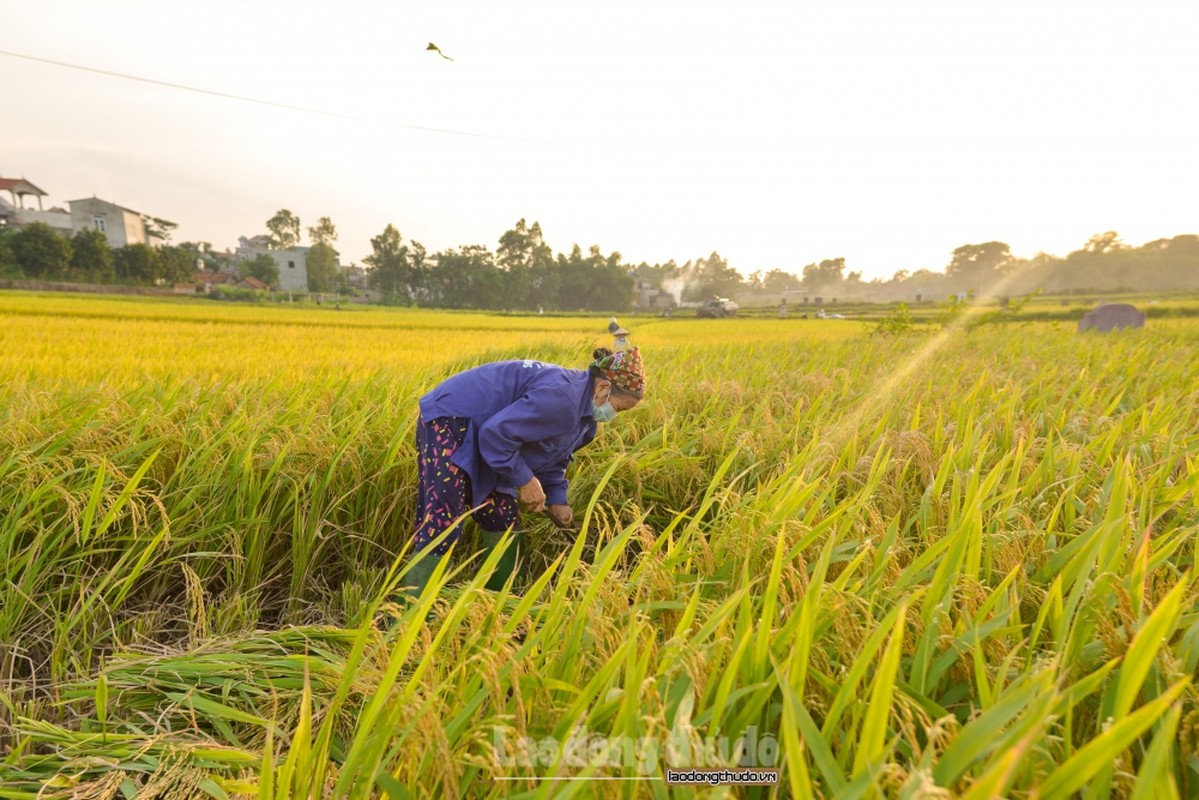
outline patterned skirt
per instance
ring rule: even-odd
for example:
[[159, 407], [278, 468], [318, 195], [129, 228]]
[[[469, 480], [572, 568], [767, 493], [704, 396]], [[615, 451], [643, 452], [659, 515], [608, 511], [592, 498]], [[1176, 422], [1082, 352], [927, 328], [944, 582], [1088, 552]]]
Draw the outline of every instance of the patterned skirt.
[[[446, 530], [451, 532], [431, 551], [441, 556], [459, 539], [461, 526], [454, 524], [470, 510], [471, 483], [468, 475], [450, 461], [451, 457], [464, 440], [469, 420], [455, 417], [441, 417], [428, 421], [418, 417], [416, 428], [416, 438], [419, 482], [414, 537], [415, 551], [419, 552]], [[515, 497], [494, 491], [470, 516], [486, 531], [501, 532], [517, 525], [519, 518], [519, 503]]]

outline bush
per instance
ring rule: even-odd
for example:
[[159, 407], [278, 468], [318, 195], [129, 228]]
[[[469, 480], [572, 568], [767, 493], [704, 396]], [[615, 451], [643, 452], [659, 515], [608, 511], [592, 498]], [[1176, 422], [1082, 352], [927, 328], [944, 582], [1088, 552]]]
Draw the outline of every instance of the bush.
[[49, 226], [43, 223], [37, 222], [21, 228], [9, 237], [9, 244], [17, 266], [25, 276], [45, 280], [58, 280], [65, 276], [68, 270], [71, 255], [70, 242], [62, 238]]
[[912, 332], [915, 327], [908, 305], [901, 302], [893, 311], [878, 320], [870, 329], [870, 336], [879, 336], [900, 335]]
[[[1033, 294], [1007, 301], [1006, 305], [967, 315], [965, 318], [964, 329], [969, 332], [985, 325], [1016, 321], [1029, 321], [1029, 318], [1021, 315], [1029, 300], [1041, 294], [1039, 289]], [[939, 304], [940, 311], [937, 316], [937, 320], [943, 328], [953, 327], [966, 313], [971, 304], [970, 300], [960, 301], [951, 295], [944, 304]]]
[[209, 297], [216, 300], [243, 302], [264, 303], [268, 301], [267, 293], [252, 289], [232, 286], [217, 286], [213, 287]]
[[114, 259], [104, 234], [94, 229], [84, 229], [77, 232], [72, 239], [71, 266], [70, 277], [75, 280], [92, 283], [110, 283], [115, 280]]
[[23, 277], [9, 243], [12, 234], [8, 231], [0, 230], [0, 278], [19, 278]]

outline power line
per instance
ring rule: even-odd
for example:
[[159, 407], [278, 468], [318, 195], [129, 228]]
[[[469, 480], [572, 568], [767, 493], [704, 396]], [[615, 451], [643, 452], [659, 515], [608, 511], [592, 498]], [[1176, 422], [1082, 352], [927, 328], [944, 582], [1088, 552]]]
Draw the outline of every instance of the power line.
[[[294, 105], [202, 88], [66, 62], [0, 49], [1, 55], [128, 80], [185, 91], [303, 113], [367, 123], [381, 123], [377, 120], [351, 115]], [[557, 144], [549, 141], [480, 133], [401, 123], [387, 123], [403, 128], [428, 132], [487, 139], [540, 144]]]

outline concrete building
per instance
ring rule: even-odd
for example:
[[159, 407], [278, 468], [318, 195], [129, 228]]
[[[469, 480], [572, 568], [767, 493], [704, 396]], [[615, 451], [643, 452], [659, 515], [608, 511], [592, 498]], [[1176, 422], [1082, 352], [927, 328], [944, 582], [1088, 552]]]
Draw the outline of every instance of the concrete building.
[[[163, 240], [146, 227], [146, 215], [94, 197], [68, 202], [69, 211], [58, 207], [44, 210], [42, 198], [48, 194], [25, 179], [0, 178], [0, 226], [19, 227], [37, 222], [46, 223], [60, 235], [68, 238], [82, 230], [95, 229], [104, 233], [110, 247], [115, 248], [137, 243], [158, 247]], [[29, 197], [37, 198], [37, 208], [26, 208]]]
[[15, 228], [39, 222], [49, 225], [57, 234], [65, 238], [70, 238], [74, 233], [70, 214], [63, 209], [55, 207], [48, 210], [34, 209], [15, 207], [0, 195], [0, 228], [8, 227]]
[[[18, 227], [38, 222], [47, 224], [60, 235], [70, 237], [73, 233], [70, 214], [63, 209], [55, 207], [45, 210], [41, 199], [48, 195], [38, 187], [25, 179], [0, 178], [0, 227]], [[36, 197], [37, 208], [27, 207], [27, 197]]]
[[640, 311], [666, 311], [674, 308], [677, 304], [673, 295], [659, 287], [649, 280], [638, 279], [636, 283], [636, 297], [635, 308]]
[[347, 266], [341, 266], [340, 269], [350, 287], [356, 290], [365, 290], [368, 286], [368, 279], [367, 272], [364, 268], [352, 263]]
[[[9, 200], [4, 202], [7, 207], [25, 209], [25, 198], [32, 196], [37, 198], [38, 210], [43, 210], [42, 197], [48, 196], [45, 192], [24, 178], [0, 178], [0, 192], [8, 192]], [[3, 201], [3, 195], [0, 195], [0, 201]]]
[[154, 247], [161, 245], [162, 240], [148, 232], [144, 215], [130, 209], [93, 197], [85, 199], [69, 201], [71, 223], [74, 230], [96, 229], [105, 234], [110, 247], [117, 248], [132, 244], [144, 244]]
[[294, 248], [287, 250], [271, 249], [269, 237], [262, 235], [251, 237], [239, 237], [239, 243], [236, 253], [238, 262], [254, 259], [258, 254], [266, 254], [273, 258], [278, 266], [280, 275], [279, 288], [283, 291], [308, 292], [307, 255], [308, 248]]

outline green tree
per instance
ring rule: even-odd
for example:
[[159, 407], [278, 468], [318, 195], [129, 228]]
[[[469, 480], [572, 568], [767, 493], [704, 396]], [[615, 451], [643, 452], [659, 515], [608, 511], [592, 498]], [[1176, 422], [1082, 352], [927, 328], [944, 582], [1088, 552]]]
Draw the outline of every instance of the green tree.
[[157, 257], [159, 264], [159, 275], [161, 279], [169, 283], [189, 283], [193, 281], [197, 267], [197, 262], [192, 251], [183, 248], [168, 245], [158, 248]]
[[948, 290], [946, 276], [942, 273], [933, 271], [926, 268], [921, 268], [912, 272], [903, 283], [904, 292], [913, 297], [917, 294], [922, 295], [923, 299], [930, 300], [934, 297], [944, 295]]
[[532, 309], [557, 299], [557, 286], [552, 295], [545, 290], [545, 279], [553, 258], [551, 249], [544, 241], [539, 223], [535, 222], [529, 227], [523, 218], [501, 236], [496, 254], [496, 261], [500, 269], [506, 273], [504, 306]]
[[341, 275], [336, 264], [336, 252], [332, 246], [323, 242], [319, 242], [311, 247], [308, 253], [306, 262], [307, 266], [308, 291], [320, 293], [337, 291]]
[[590, 246], [587, 257], [583, 255], [580, 247], [576, 244], [569, 255], [558, 254], [558, 272], [561, 277], [559, 303], [559, 308], [604, 311], [624, 311], [631, 307], [636, 278], [629, 269], [620, 264], [620, 253], [615, 252], [605, 257], [598, 246]]
[[1163, 288], [1192, 288], [1199, 287], [1199, 236], [1188, 234], [1176, 236], [1170, 239], [1161, 255], [1162, 263], [1160, 270], [1162, 276], [1157, 285]]
[[1199, 235], [1191, 234], [1177, 235], [1168, 241], [1166, 247], [1170, 252], [1176, 254], [1178, 257], [1187, 259], [1191, 263], [1199, 262]]
[[0, 277], [11, 278], [19, 278], [23, 276], [17, 264], [16, 259], [10, 244], [10, 240], [12, 235], [8, 230], [0, 229]]
[[272, 245], [276, 248], [285, 250], [294, 247], [300, 240], [301, 223], [299, 218], [287, 209], [280, 209], [273, 217], [266, 222], [266, 226], [269, 231]]
[[1082, 248], [1067, 255], [1061, 269], [1062, 281], [1068, 288], [1104, 291], [1125, 288], [1169, 288], [1174, 282], [1168, 279], [1169, 271], [1162, 257], [1163, 253], [1151, 243], [1135, 250], [1122, 242], [1116, 232], [1108, 231], [1091, 237]]
[[592, 281], [592, 294], [586, 307], [590, 310], [603, 311], [626, 311], [632, 307], [636, 282], [634, 276], [628, 268], [621, 263], [621, 254], [615, 251], [606, 257], [600, 257], [599, 247], [592, 247], [592, 257], [599, 257], [599, 263], [595, 264]]
[[179, 247], [190, 252], [195, 260], [203, 262], [203, 268], [208, 271], [218, 271], [219, 267], [218, 263], [212, 252], [212, 247], [211, 243], [202, 241], [196, 242], [187, 241], [180, 244]]
[[1124, 244], [1116, 231], [1108, 231], [1104, 233], [1093, 235], [1088, 241], [1084, 248], [1087, 252], [1104, 254], [1129, 249], [1128, 245]]
[[36, 222], [22, 227], [10, 237], [9, 245], [18, 268], [28, 277], [47, 280], [56, 280], [66, 276], [69, 267], [71, 254], [69, 241], [60, 237], [48, 224]]
[[399, 230], [389, 223], [381, 234], [371, 239], [372, 253], [363, 259], [365, 264], [370, 268], [367, 278], [369, 286], [382, 294], [386, 303], [393, 304], [408, 304], [412, 298], [411, 293], [413, 274], [407, 247], [403, 245], [403, 240]]
[[438, 307], [460, 309], [471, 308], [497, 310], [505, 306], [504, 273], [497, 267], [494, 256], [486, 245], [465, 245], [458, 249], [451, 249], [438, 253], [436, 257], [437, 265], [430, 275], [431, 283], [429, 301]]
[[529, 229], [529, 256], [528, 261], [530, 272], [530, 292], [528, 298], [528, 307], [557, 309], [561, 286], [561, 277], [551, 248], [544, 240], [541, 227], [537, 221]]
[[72, 239], [70, 266], [72, 278], [91, 283], [109, 283], [116, 279], [112, 251], [108, 244], [106, 236], [101, 232], [92, 228], [86, 228], [76, 232]]
[[705, 259], [698, 259], [695, 264], [693, 280], [688, 281], [686, 293], [691, 299], [708, 300], [714, 295], [722, 297], [733, 297], [742, 286], [742, 277], [736, 269], [730, 267], [727, 261], [714, 251]]
[[122, 282], [146, 285], [154, 285], [162, 276], [156, 252], [146, 244], [131, 244], [114, 251], [114, 265], [117, 278]]
[[244, 278], [251, 277], [261, 281], [276, 290], [280, 284], [280, 274], [278, 264], [273, 257], [265, 253], [259, 253], [252, 259], [244, 260], [239, 263], [238, 268], [239, 275]]
[[907, 303], [900, 302], [895, 309], [878, 320], [872, 327], [867, 325], [871, 336], [888, 336], [905, 334], [911, 332], [914, 327], [914, 321], [911, 316]]
[[1010, 282], [1005, 283], [1005, 294], [1012, 295], [1026, 294], [1038, 290], [1055, 290], [1063, 274], [1061, 267], [1063, 263], [1062, 259], [1043, 252], [1039, 252], [1027, 259], [1020, 258], [1014, 259], [1010, 272], [1012, 276]]
[[431, 277], [435, 265], [428, 257], [426, 248], [419, 242], [415, 240], [405, 247], [408, 264], [408, 275], [406, 292], [409, 302], [415, 301], [422, 304], [426, 304]]
[[844, 279], [844, 272], [847, 260], [843, 257], [831, 259], [825, 259], [818, 263], [813, 263], [805, 266], [802, 271], [802, 283], [804, 288], [809, 291], [820, 291], [837, 287]]
[[147, 236], [155, 237], [160, 239], [165, 243], [169, 242], [174, 230], [178, 227], [178, 223], [163, 219], [143, 214], [141, 215]]
[[590, 291], [590, 273], [593, 265], [584, 256], [581, 248], [578, 244], [574, 244], [569, 254], [558, 253], [557, 258], [558, 273], [560, 277], [556, 307], [565, 310], [582, 310], [587, 302], [587, 296]]
[[335, 226], [329, 217], [325, 216], [319, 218], [316, 226], [312, 226], [307, 229], [310, 240], [315, 244], [332, 245], [333, 242], [337, 240], [338, 236]]
[[964, 245], [955, 249], [945, 274], [960, 288], [984, 289], [1009, 271], [1014, 266], [1014, 259], [1007, 244], [999, 241], [992, 241], [980, 244]]
[[762, 278], [762, 289], [770, 294], [796, 290], [802, 288], [802, 281], [792, 273], [775, 268], [768, 271]]

